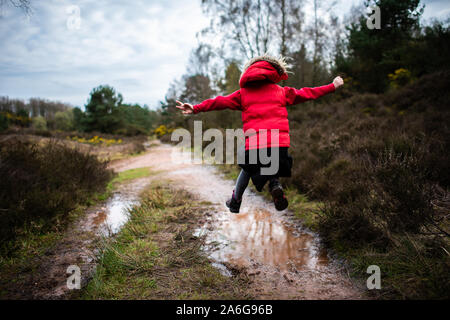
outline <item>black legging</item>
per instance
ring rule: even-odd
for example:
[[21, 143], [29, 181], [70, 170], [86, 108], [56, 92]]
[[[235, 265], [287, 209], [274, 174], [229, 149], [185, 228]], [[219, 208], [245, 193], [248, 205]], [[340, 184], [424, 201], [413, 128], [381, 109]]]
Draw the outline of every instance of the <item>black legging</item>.
[[[248, 185], [251, 175], [242, 169], [237, 179], [234, 192], [234, 196], [235, 200], [240, 201], [241, 201], [243, 195]], [[279, 182], [278, 178], [274, 178], [270, 180], [269, 186], [270, 190], [274, 186], [278, 184], [279, 184]]]
[[243, 194], [248, 185], [249, 181], [251, 177], [246, 171], [242, 170], [241, 171], [237, 179], [235, 188], [234, 192], [234, 196], [235, 200], [240, 201], [241, 201], [242, 197]]

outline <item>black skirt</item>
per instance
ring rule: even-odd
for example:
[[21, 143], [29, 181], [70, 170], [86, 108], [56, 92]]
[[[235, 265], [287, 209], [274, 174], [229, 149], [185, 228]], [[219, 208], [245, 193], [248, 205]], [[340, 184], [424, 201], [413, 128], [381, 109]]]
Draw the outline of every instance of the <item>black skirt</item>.
[[[293, 160], [288, 151], [288, 147], [277, 147], [275, 148], [267, 148], [255, 150], [246, 150], [244, 155], [241, 154], [242, 163], [238, 163], [240, 167], [250, 175], [253, 183], [258, 191], [262, 191], [263, 188], [267, 181], [269, 181], [274, 178], [283, 177], [291, 177], [291, 172]], [[270, 175], [265, 175], [260, 169], [264, 167], [267, 168], [272, 165], [271, 161], [272, 156], [276, 156], [275, 153], [278, 153], [279, 159], [279, 166], [275, 173]], [[269, 159], [268, 163], [264, 163], [264, 159], [260, 159], [261, 152], [265, 156], [266, 154]], [[255, 151], [256, 157], [256, 162], [254, 159], [250, 159], [250, 153]]]

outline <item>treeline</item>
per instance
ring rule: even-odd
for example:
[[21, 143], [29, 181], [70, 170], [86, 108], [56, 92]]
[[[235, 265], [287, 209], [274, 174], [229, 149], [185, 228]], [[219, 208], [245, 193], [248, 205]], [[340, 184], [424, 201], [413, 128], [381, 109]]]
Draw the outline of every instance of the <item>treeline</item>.
[[[69, 120], [70, 122], [72, 106], [61, 102], [56, 102], [38, 98], [30, 98], [27, 102], [20, 99], [11, 99], [8, 97], [2, 96], [0, 99], [0, 131], [7, 129], [10, 125], [14, 125], [22, 127], [28, 127], [33, 125], [40, 129], [47, 129], [47, 127], [51, 129], [67, 130], [72, 129], [66, 125]], [[35, 120], [33, 124], [33, 119]]]
[[11, 126], [34, 129], [37, 134], [49, 134], [53, 130], [64, 131], [95, 132], [130, 136], [150, 134], [158, 120], [159, 112], [150, 110], [147, 105], [129, 104], [123, 103], [123, 98], [121, 94], [116, 92], [114, 88], [104, 85], [93, 89], [83, 112], [78, 106], [74, 108], [70, 105], [32, 97], [28, 102], [18, 99], [10, 99], [6, 97], [0, 97], [0, 132], [5, 130]]
[[47, 119], [53, 118], [57, 112], [63, 112], [68, 110], [72, 108], [71, 105], [60, 102], [49, 101], [49, 100], [38, 98], [30, 98], [28, 102], [20, 99], [11, 99], [8, 97], [2, 96], [0, 99], [0, 112], [21, 113], [26, 113], [26, 115], [30, 117], [34, 117], [41, 116]]
[[[267, 1], [228, 1], [206, 0], [201, 2], [205, 13], [211, 17], [211, 25], [199, 34], [200, 44], [192, 52], [185, 74], [170, 85], [161, 107], [165, 116], [163, 124], [171, 126], [189, 126], [190, 120], [175, 114], [175, 100], [179, 99], [194, 104], [217, 95], [227, 95], [239, 89], [238, 83], [242, 66], [248, 58], [268, 52], [285, 56], [291, 65], [291, 73], [288, 80], [280, 84], [295, 87], [316, 86], [329, 83], [335, 75], [344, 76], [346, 86], [339, 94], [340, 98], [364, 92], [380, 93], [406, 85], [426, 74], [450, 68], [450, 29], [447, 23], [435, 21], [430, 25], [421, 25], [420, 20], [423, 8], [419, 0], [377, 0], [365, 1], [363, 6], [353, 8], [349, 18], [343, 19], [333, 14], [333, 5], [321, 0], [305, 1], [299, 0]], [[200, 117], [213, 126], [226, 127], [239, 125], [240, 117], [229, 112], [225, 115], [201, 115]], [[374, 5], [381, 9], [381, 29], [368, 29], [365, 8]], [[305, 4], [312, 6], [314, 15], [305, 20]], [[214, 47], [211, 39], [220, 39], [220, 47]]]
[[450, 31], [448, 23], [436, 21], [431, 25], [421, 26], [420, 19], [425, 6], [420, 4], [420, 0], [378, 0], [376, 1], [368, 1], [368, 5], [377, 5], [380, 9], [381, 24], [379, 29], [371, 29], [366, 26], [366, 16], [360, 16], [357, 21], [347, 26], [347, 36], [338, 45], [334, 54], [334, 71], [343, 73], [351, 78], [352, 89], [362, 92], [371, 92], [378, 93], [410, 83], [419, 77], [440, 70], [444, 70], [450, 68]]
[[143, 134], [150, 134], [157, 122], [159, 117], [159, 113], [150, 109], [146, 106], [142, 107], [137, 104], [132, 105], [123, 103], [123, 98], [122, 94], [116, 92], [114, 88], [106, 85], [92, 89], [88, 102], [85, 106], [84, 113], [79, 107], [73, 110], [75, 126], [77, 130], [84, 132], [98, 132], [125, 135], [129, 136]]

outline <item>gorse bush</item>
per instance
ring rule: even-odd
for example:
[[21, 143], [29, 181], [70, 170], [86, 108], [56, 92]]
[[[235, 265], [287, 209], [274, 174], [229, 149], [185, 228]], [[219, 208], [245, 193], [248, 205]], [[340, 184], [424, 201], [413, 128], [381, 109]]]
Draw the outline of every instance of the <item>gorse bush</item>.
[[113, 175], [106, 167], [107, 162], [101, 162], [93, 155], [88, 154], [64, 146], [55, 142], [50, 142], [42, 146], [16, 140], [0, 143], [0, 198], [0, 229], [1, 253], [5, 254], [14, 249], [14, 239], [27, 230], [34, 229], [38, 232], [44, 232], [57, 229], [66, 222], [67, 215], [80, 204], [84, 203], [96, 193], [102, 192]]
[[79, 142], [81, 143], [85, 143], [93, 145], [104, 145], [108, 146], [116, 144], [120, 144], [124, 141], [121, 139], [106, 139], [102, 137], [96, 135], [91, 138], [87, 139], [83, 137], [73, 136], [74, 137], [67, 136], [66, 139]]

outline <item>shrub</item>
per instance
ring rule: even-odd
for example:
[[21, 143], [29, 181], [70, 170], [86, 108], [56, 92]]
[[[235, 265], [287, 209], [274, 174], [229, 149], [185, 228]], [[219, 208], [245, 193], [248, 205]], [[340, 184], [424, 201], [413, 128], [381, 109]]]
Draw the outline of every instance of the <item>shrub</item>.
[[47, 122], [44, 117], [40, 116], [38, 116], [34, 118], [33, 117], [32, 122], [33, 128], [37, 130], [47, 130]]
[[4, 131], [5, 130], [9, 127], [9, 123], [8, 119], [4, 113], [2, 112], [0, 112], [0, 131]]
[[404, 86], [412, 82], [413, 80], [411, 73], [409, 70], [403, 68], [399, 68], [393, 73], [388, 75], [389, 80], [389, 84], [391, 88], [396, 89], [400, 87]]
[[371, 95], [374, 102], [369, 102], [366, 95], [357, 95], [330, 105], [318, 106], [325, 112], [331, 115], [324, 124], [309, 116], [309, 107], [294, 111], [302, 114], [302, 124], [293, 126], [292, 141], [294, 157], [293, 178], [290, 182], [313, 198], [321, 199], [325, 204], [320, 214], [317, 228], [326, 243], [350, 259], [357, 271], [363, 274], [369, 264], [378, 264], [384, 272], [384, 293], [389, 297], [418, 298], [446, 298], [450, 290], [450, 279], [445, 271], [450, 266], [449, 243], [449, 206], [450, 167], [449, 148], [450, 96], [446, 89], [450, 84], [450, 71], [424, 77], [419, 81], [383, 95]]
[[55, 129], [63, 131], [69, 131], [74, 129], [74, 114], [72, 110], [68, 110], [64, 111], [60, 111], [55, 113], [54, 124]]
[[66, 147], [53, 141], [48, 143], [41, 147], [35, 144], [15, 140], [2, 143], [0, 147], [0, 199], [1, 206], [0, 215], [0, 228], [1, 254], [7, 253], [14, 248], [14, 239], [27, 229], [34, 229], [38, 232], [46, 232], [65, 224], [68, 214], [80, 204], [84, 203], [96, 193], [103, 191], [112, 174], [106, 167], [107, 163], [99, 161], [94, 155], [83, 153], [77, 150]]

